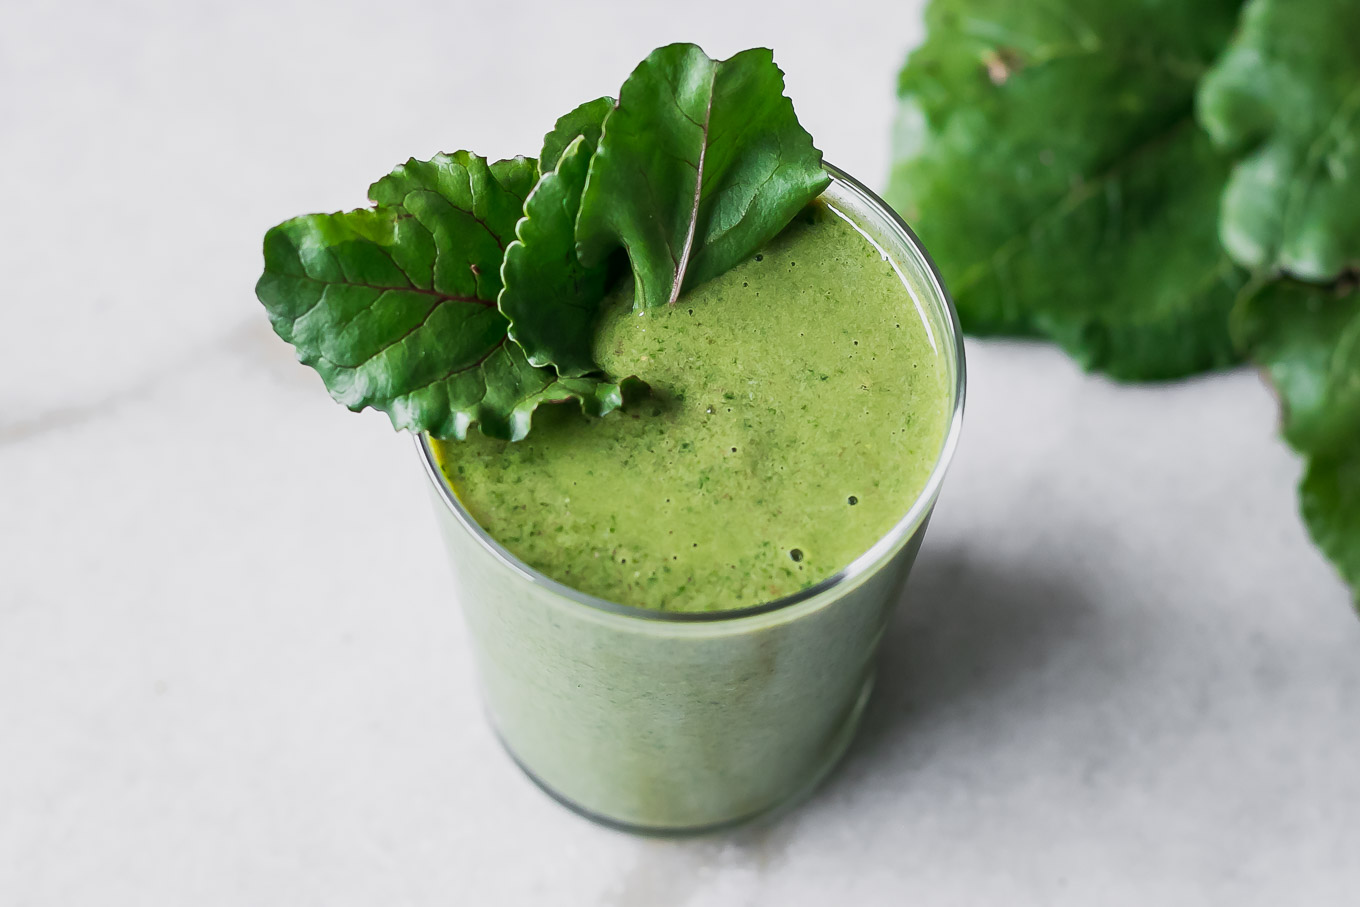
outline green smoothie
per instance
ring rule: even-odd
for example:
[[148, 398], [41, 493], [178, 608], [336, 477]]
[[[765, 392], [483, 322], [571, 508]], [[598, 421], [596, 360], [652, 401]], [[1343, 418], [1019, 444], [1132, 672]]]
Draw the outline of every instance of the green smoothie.
[[526, 564], [570, 587], [613, 602], [655, 609], [697, 612], [741, 608], [786, 596], [828, 578], [864, 553], [902, 518], [924, 487], [939, 456], [953, 407], [945, 352], [893, 263], [844, 217], [821, 202], [811, 206], [754, 258], [684, 295], [676, 305], [635, 314], [628, 285], [613, 293], [602, 311], [595, 354], [607, 374], [643, 377], [652, 391], [620, 414], [591, 419], [570, 406], [541, 407], [527, 439], [510, 444], [472, 433], [468, 442], [434, 443], [440, 467], [467, 510], [490, 535]]
[[754, 257], [665, 308], [635, 314], [627, 286], [610, 297], [601, 317], [595, 355], [610, 375], [639, 375], [653, 390], [618, 413], [590, 419], [571, 406], [541, 406], [526, 440], [503, 444], [473, 433], [467, 442], [422, 441], [422, 451], [490, 719], [515, 758], [548, 792], [597, 819], [639, 831], [695, 831], [737, 822], [796, 799], [828, 772], [851, 738], [872, 684], [876, 651], [922, 540], [958, 426], [963, 361], [949, 306], [919, 246], [875, 197], [834, 170], [827, 193]]
[[292, 217], [265, 233], [258, 295], [276, 332], [346, 408], [384, 411], [397, 429], [413, 431], [452, 573], [446, 599], [462, 611], [487, 714], [509, 752], [542, 788], [594, 819], [641, 832], [695, 832], [740, 822], [796, 800], [830, 770], [849, 743], [871, 690], [877, 650], [921, 544], [960, 431], [966, 375], [957, 319], [928, 255], [899, 217], [862, 184], [827, 163], [798, 119], [768, 47], [716, 60], [691, 43], [657, 47], [611, 96], [585, 102], [556, 119], [537, 154], [492, 161], [466, 150], [405, 161], [369, 187], [372, 208]]

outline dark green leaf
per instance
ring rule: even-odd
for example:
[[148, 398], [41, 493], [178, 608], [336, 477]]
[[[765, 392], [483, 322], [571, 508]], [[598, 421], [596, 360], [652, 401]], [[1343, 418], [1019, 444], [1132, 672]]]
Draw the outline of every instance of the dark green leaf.
[[588, 167], [596, 145], [580, 135], [561, 154], [554, 171], [546, 172], [525, 203], [524, 214], [517, 227], [517, 239], [507, 247], [502, 274], [505, 287], [499, 298], [499, 308], [511, 322], [510, 333], [535, 365], [553, 365], [563, 376], [581, 376], [597, 370], [591, 351], [596, 314], [606, 289], [607, 264], [587, 269], [576, 257], [575, 224]]
[[1360, 4], [1354, 0], [1253, 0], [1244, 8], [1241, 28], [1229, 50], [1200, 85], [1199, 115], [1210, 134], [1226, 147], [1246, 155], [1234, 171], [1223, 200], [1221, 232], [1223, 242], [1237, 260], [1251, 268], [1281, 269], [1309, 281], [1332, 281], [1346, 268], [1360, 266], [1360, 46]]
[[1301, 509], [1314, 539], [1360, 596], [1360, 293], [1353, 285], [1331, 288], [1291, 281], [1275, 281], [1244, 297], [1234, 315], [1234, 331], [1253, 359], [1263, 368], [1281, 399], [1283, 433], [1289, 442], [1310, 460], [1300, 488]]
[[535, 160], [519, 157], [488, 165], [485, 159], [462, 150], [451, 155], [441, 154], [429, 161], [409, 160], [369, 187], [369, 197], [380, 206], [400, 207], [412, 214], [431, 231], [438, 231], [457, 259], [443, 263], [448, 267], [465, 269], [475, 264], [486, 287], [495, 286], [491, 298], [499, 291], [499, 267], [488, 273], [485, 264], [493, 259], [498, 263], [506, 245], [514, 239], [514, 228], [522, 214], [523, 203], [540, 175]]
[[1360, 606], [1360, 436], [1356, 437], [1354, 446], [1349, 453], [1317, 457], [1310, 462], [1299, 489], [1303, 517], [1316, 544], [1332, 561], [1345, 581], [1351, 586], [1356, 602]]
[[461, 440], [474, 422], [489, 436], [517, 440], [527, 432], [533, 410], [544, 401], [577, 398], [588, 411], [601, 413], [619, 405], [619, 387], [593, 379], [559, 380], [553, 370], [534, 368], [507, 335], [508, 322], [494, 305], [501, 288], [500, 265], [536, 170], [533, 162], [521, 159], [488, 166], [482, 158], [461, 152], [425, 162], [410, 161], [371, 187], [377, 209], [298, 217], [271, 229], [265, 237], [265, 271], [256, 288], [278, 334], [297, 348], [299, 359], [317, 370], [334, 398], [355, 411], [370, 406], [388, 413], [395, 427]]
[[618, 105], [608, 118], [586, 183], [577, 229], [581, 261], [595, 266], [620, 245], [627, 249], [635, 277], [637, 306], [644, 307], [674, 301], [682, 290], [717, 276], [751, 255], [787, 225], [796, 213], [824, 190], [829, 181], [810, 137], [800, 125], [784, 92], [783, 76], [768, 49], [747, 50], [723, 62], [712, 61], [695, 45], [675, 44], [656, 50], [637, 67], [621, 89]]
[[1335, 289], [1286, 280], [1272, 282], [1242, 299], [1232, 317], [1235, 335], [1254, 361], [1261, 366], [1281, 400], [1283, 433], [1292, 446], [1304, 453], [1325, 454], [1340, 451], [1360, 441], [1360, 292], [1339, 292]]
[[579, 136], [584, 136], [592, 153], [601, 136], [604, 123], [616, 104], [613, 98], [602, 97], [581, 105], [557, 120], [553, 130], [545, 135], [539, 160], [540, 167], [545, 173], [555, 168], [562, 153], [571, 142]]
[[927, 13], [929, 39], [910, 58], [898, 81], [901, 103], [889, 200], [916, 227], [955, 297], [965, 328], [978, 333], [1041, 334], [1054, 339], [1085, 365], [1123, 379], [1166, 379], [1230, 364], [1236, 359], [1226, 319], [1246, 274], [1228, 261], [1217, 240], [1217, 209], [1228, 166], [1195, 127], [1192, 115], [1195, 80], [1231, 31], [1239, 0], [1173, 4], [1150, 1], [1068, 0], [1059, 7], [988, 0], [934, 0]]

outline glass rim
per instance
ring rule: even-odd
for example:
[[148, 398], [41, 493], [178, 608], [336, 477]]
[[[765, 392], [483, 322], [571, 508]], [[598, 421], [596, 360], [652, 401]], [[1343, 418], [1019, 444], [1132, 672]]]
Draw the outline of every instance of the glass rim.
[[948, 429], [926, 482], [902, 518], [861, 555], [826, 579], [791, 594], [742, 608], [700, 612], [670, 611], [625, 604], [586, 593], [565, 584], [528, 565], [494, 539], [466, 510], [439, 468], [427, 433], [416, 433], [415, 442], [427, 476], [438, 490], [442, 501], [477, 542], [501, 564], [530, 583], [571, 602], [617, 616], [639, 620], [679, 623], [716, 623], [739, 620], [784, 610], [814, 599], [863, 577], [913, 535], [925, 520], [935, 502], [960, 438], [966, 391], [966, 364], [959, 316], [938, 269], [923, 244], [903, 219], [872, 190], [840, 169], [823, 162], [833, 182], [849, 190], [878, 219], [919, 257], [930, 285], [922, 288], [942, 310], [955, 369], [954, 398]]

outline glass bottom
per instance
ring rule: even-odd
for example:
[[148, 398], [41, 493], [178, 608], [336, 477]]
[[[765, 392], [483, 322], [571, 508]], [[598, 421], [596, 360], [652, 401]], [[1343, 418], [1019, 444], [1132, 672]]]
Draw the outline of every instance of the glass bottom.
[[514, 762], [535, 785], [556, 801], [578, 815], [604, 827], [637, 835], [665, 838], [686, 837], [716, 833], [758, 821], [767, 822], [785, 814], [806, 801], [832, 773], [844, 756], [857, 731], [874, 686], [875, 675], [872, 671], [865, 681], [855, 701], [831, 742], [826, 758], [801, 786], [783, 798], [751, 813], [709, 824], [689, 826], [650, 825], [630, 822], [599, 813], [561, 793], [540, 778], [518, 756], [502, 735], [489, 714], [488, 720], [502, 746]]

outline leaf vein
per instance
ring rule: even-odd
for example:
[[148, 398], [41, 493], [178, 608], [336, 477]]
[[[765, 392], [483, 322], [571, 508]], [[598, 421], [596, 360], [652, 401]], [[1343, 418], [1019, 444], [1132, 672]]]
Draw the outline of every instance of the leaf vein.
[[715, 65], [711, 70], [703, 123], [701, 130], [701, 141], [696, 171], [694, 192], [687, 233], [682, 248], [680, 259], [677, 263], [669, 304], [674, 305], [680, 296], [685, 275], [689, 265], [696, 233], [702, 196], [704, 168], [709, 141], [711, 116], [716, 83], [717, 68]]

